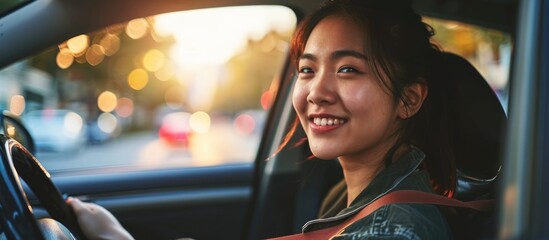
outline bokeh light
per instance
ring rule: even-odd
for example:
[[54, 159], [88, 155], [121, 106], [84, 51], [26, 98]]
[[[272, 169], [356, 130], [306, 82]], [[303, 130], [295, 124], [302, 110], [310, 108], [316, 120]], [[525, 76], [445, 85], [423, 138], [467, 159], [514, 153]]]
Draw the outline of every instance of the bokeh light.
[[65, 48], [61, 48], [56, 57], [56, 62], [60, 69], [66, 69], [70, 67], [74, 61], [74, 57], [69, 49]]
[[83, 120], [81, 116], [74, 112], [70, 112], [65, 115], [64, 120], [64, 124], [65, 128], [69, 133], [74, 134], [78, 134], [81, 130], [83, 126]]
[[130, 117], [133, 113], [134, 109], [134, 105], [133, 100], [130, 99], [125, 97], [121, 97], [123, 98], [118, 99], [118, 103], [115, 110], [116, 110], [116, 113], [121, 117], [125, 118]]
[[86, 59], [90, 65], [95, 66], [101, 63], [104, 59], [105, 55], [105, 51], [103, 47], [97, 44], [94, 44], [87, 50], [86, 55]]
[[87, 35], [83, 34], [72, 38], [67, 41], [67, 46], [68, 48], [74, 56], [82, 56], [86, 51], [89, 45], [89, 38]]
[[266, 110], [270, 108], [274, 99], [274, 94], [269, 90], [268, 90], [264, 92], [261, 97], [260, 102], [263, 109]]
[[157, 71], [163, 67], [165, 60], [164, 54], [159, 50], [157, 49], [151, 49], [144, 55], [143, 60], [143, 64], [146, 70], [153, 72]]
[[85, 54], [83, 54], [79, 56], [75, 56], [75, 58], [74, 58], [76, 62], [81, 64], [86, 63], [86, 61]]
[[113, 55], [119, 50], [120, 46], [120, 38], [117, 36], [113, 34], [107, 34], [101, 39], [100, 44], [104, 49], [104, 54], [107, 56], [111, 56]]
[[139, 68], [132, 70], [128, 76], [128, 83], [131, 88], [135, 90], [140, 90], [144, 88], [147, 85], [149, 76], [146, 70]]
[[99, 129], [104, 132], [108, 134], [112, 134], [116, 129], [118, 125], [118, 119], [113, 114], [109, 113], [103, 113], [98, 117], [97, 124]]
[[207, 113], [200, 111], [192, 114], [189, 121], [190, 121], [190, 126], [193, 131], [199, 133], [204, 133], [208, 132], [210, 128], [211, 122], [210, 116]]
[[10, 102], [10, 106], [9, 111], [13, 113], [13, 114], [20, 115], [24, 112], [26, 104], [25, 98], [21, 95], [14, 95], [13, 97], [12, 95]]
[[145, 19], [141, 18], [137, 18], [139, 19], [134, 19], [128, 22], [127, 26], [126, 27], [126, 33], [129, 37], [133, 39], [137, 39], [142, 38], [145, 34], [148, 28], [148, 23]]
[[238, 132], [244, 135], [247, 135], [252, 134], [256, 127], [256, 123], [254, 118], [248, 114], [240, 114], [235, 118], [234, 123], [234, 127], [237, 131]]
[[116, 108], [117, 104], [117, 97], [113, 92], [107, 91], [103, 91], [99, 96], [97, 101], [98, 107], [101, 111], [106, 112], [111, 112]]
[[168, 59], [166, 59], [162, 67], [158, 70], [154, 72], [154, 73], [158, 80], [162, 81], [166, 81], [172, 78], [175, 74], [176, 70], [174, 64]]

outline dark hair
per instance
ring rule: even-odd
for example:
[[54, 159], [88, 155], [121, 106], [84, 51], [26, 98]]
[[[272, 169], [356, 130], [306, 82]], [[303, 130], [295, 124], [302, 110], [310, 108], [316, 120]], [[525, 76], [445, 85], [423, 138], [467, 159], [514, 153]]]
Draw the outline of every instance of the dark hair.
[[[425, 152], [427, 156], [422, 166], [429, 172], [435, 192], [452, 197], [456, 184], [456, 170], [451, 138], [448, 130], [449, 124], [447, 101], [443, 96], [442, 84], [438, 83], [439, 77], [435, 76], [433, 69], [434, 65], [441, 54], [439, 48], [431, 42], [431, 38], [434, 34], [432, 27], [422, 22], [421, 16], [414, 12], [407, 0], [329, 0], [319, 9], [304, 19], [298, 27], [291, 41], [291, 58], [296, 66], [311, 32], [320, 21], [328, 16], [337, 15], [348, 17], [364, 30], [364, 45], [365, 53], [369, 60], [368, 63], [382, 86], [392, 94], [396, 103], [402, 101], [407, 108], [409, 101], [404, 93], [405, 88], [415, 83], [423, 83], [428, 85], [429, 93], [420, 110], [413, 116], [404, 121], [399, 134], [399, 139], [385, 157], [385, 163], [390, 164], [395, 150], [403, 143], [413, 144]], [[287, 145], [295, 131], [299, 126], [298, 121], [294, 121], [291, 129], [281, 145], [280, 150]]]

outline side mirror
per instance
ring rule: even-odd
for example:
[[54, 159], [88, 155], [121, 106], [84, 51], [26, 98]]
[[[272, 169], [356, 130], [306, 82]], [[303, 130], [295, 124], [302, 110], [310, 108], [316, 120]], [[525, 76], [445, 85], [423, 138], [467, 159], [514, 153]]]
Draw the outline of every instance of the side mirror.
[[15, 140], [24, 146], [27, 150], [33, 154], [36, 154], [34, 142], [30, 134], [24, 125], [20, 117], [8, 111], [3, 111], [0, 117], [0, 123], [1, 127], [0, 130], [0, 134]]

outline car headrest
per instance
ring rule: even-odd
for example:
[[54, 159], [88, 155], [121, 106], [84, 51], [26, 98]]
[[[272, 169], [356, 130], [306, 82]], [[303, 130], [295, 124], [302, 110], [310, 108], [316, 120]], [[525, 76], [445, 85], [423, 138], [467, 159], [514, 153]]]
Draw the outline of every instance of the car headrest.
[[476, 198], [485, 193], [494, 191], [495, 181], [501, 167], [501, 150], [504, 133], [504, 129], [507, 119], [506, 115], [496, 94], [476, 68], [463, 58], [457, 55], [445, 52], [442, 57], [440, 71], [443, 75], [445, 84], [449, 84], [447, 88], [451, 108], [450, 117], [453, 117], [453, 143], [455, 147], [456, 161], [456, 166], [458, 170], [458, 184], [455, 197], [462, 200], [468, 200]]

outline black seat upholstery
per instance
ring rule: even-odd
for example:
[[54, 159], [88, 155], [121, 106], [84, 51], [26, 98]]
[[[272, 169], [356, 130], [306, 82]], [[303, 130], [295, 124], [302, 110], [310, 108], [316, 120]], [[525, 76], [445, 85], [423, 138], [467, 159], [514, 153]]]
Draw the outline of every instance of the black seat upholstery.
[[455, 197], [461, 200], [469, 200], [477, 198], [485, 194], [494, 192], [495, 185], [501, 166], [501, 148], [504, 135], [504, 127], [506, 123], [506, 115], [495, 93], [474, 66], [460, 56], [450, 53], [444, 53], [442, 58], [440, 72], [444, 78], [443, 82], [447, 84], [448, 96], [451, 109], [450, 116], [454, 118], [452, 129], [453, 141], [455, 147], [456, 161], [456, 166], [458, 170], [458, 184]]

